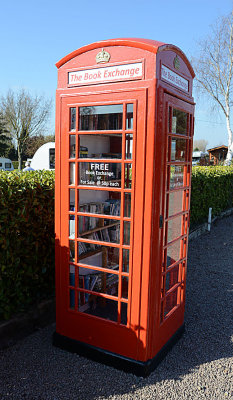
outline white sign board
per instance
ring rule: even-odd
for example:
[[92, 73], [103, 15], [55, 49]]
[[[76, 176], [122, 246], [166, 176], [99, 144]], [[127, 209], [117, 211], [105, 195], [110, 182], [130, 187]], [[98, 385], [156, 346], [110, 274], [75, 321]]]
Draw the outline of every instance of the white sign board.
[[121, 164], [119, 163], [109, 164], [111, 163], [98, 163], [87, 162], [83, 163], [80, 163], [80, 185], [98, 186], [107, 187], [120, 187], [121, 183]]
[[140, 61], [139, 63], [135, 63], [115, 66], [103, 67], [92, 69], [68, 72], [68, 85], [91, 84], [101, 82], [109, 82], [125, 80], [138, 79], [143, 78], [143, 73], [142, 64]]
[[163, 65], [161, 67], [161, 78], [169, 83], [170, 83], [186, 92], [190, 91], [189, 90], [189, 83], [187, 79], [185, 79], [173, 71]]

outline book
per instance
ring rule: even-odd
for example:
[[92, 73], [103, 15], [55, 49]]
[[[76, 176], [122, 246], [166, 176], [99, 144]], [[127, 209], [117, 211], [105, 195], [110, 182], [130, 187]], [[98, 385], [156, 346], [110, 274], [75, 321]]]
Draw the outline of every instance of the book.
[[88, 158], [88, 148], [84, 146], [80, 146], [79, 157], [82, 158]]

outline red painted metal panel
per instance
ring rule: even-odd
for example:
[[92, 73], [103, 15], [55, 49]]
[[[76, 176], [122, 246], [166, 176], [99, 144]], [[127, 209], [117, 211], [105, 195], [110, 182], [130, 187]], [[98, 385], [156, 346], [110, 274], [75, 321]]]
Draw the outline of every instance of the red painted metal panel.
[[[158, 129], [162, 134], [163, 162], [160, 174], [163, 181], [161, 190], [162, 196], [160, 200], [160, 210], [164, 223], [160, 230], [160, 251], [159, 249], [160, 256], [159, 267], [157, 267], [158, 278], [152, 299], [150, 311], [154, 310], [154, 320], [151, 319], [153, 333], [151, 339], [152, 344], [151, 349], [151, 359], [173, 335], [183, 323], [184, 319], [185, 293], [186, 271], [187, 260], [188, 228], [189, 215], [191, 184], [190, 174], [191, 166], [194, 106], [175, 97], [164, 93], [163, 96], [163, 111], [161, 108], [161, 119], [158, 114], [158, 123], [160, 120], [164, 122]], [[166, 209], [166, 200], [171, 192], [167, 182], [168, 177], [167, 174], [171, 165], [184, 167], [185, 186], [181, 185], [179, 191], [186, 190], [189, 196], [181, 206], [181, 212], [169, 218]], [[163, 264], [163, 248], [166, 249], [169, 241], [168, 236], [169, 232], [164, 229], [169, 221], [175, 221], [177, 218], [181, 218], [181, 229], [170, 243], [177, 243], [177, 238], [183, 238], [185, 245], [181, 248], [183, 249], [178, 258], [179, 262], [172, 267], [166, 268]], [[186, 140], [187, 144], [186, 161], [171, 161], [167, 160], [167, 154], [169, 150], [168, 145], [168, 137], [181, 140]], [[180, 135], [176, 133], [172, 133], [172, 119], [170, 125], [168, 122], [170, 117], [169, 111], [171, 109], [180, 110], [180, 112], [188, 115], [185, 135]], [[156, 266], [154, 260], [157, 250], [153, 249], [151, 256], [152, 261], [151, 269], [155, 270]], [[166, 288], [167, 292], [166, 298], [164, 296], [165, 284], [167, 281], [163, 280], [162, 275], [166, 279], [167, 274], [169, 277], [169, 287]], [[164, 300], [170, 312], [165, 317]], [[157, 234], [158, 230], [155, 229], [153, 241], [157, 242], [158, 238]], [[161, 297], [161, 281], [163, 289], [163, 297]], [[156, 204], [157, 195], [155, 194], [154, 198]], [[177, 298], [173, 304], [175, 293]], [[164, 244], [164, 233], [166, 232], [165, 239]], [[159, 178], [155, 176], [155, 181]], [[184, 216], [186, 216], [185, 220], [183, 221]]]
[[[184, 315], [186, 266], [188, 242], [187, 241], [190, 199], [190, 184], [194, 105], [192, 95], [193, 70], [183, 52], [175, 46], [149, 40], [128, 38], [103, 41], [86, 46], [71, 53], [58, 62], [58, 81], [56, 119], [56, 258], [57, 332], [68, 337], [136, 360], [145, 361], [155, 356], [162, 347], [183, 323]], [[112, 199], [121, 196], [120, 216], [115, 216], [115, 223], [112, 216], [78, 209], [78, 198], [81, 190], [88, 190], [96, 193], [110, 190], [103, 187], [87, 187], [78, 182], [79, 167], [82, 163], [82, 156], [77, 155], [79, 138], [93, 137], [97, 133], [100, 141], [107, 134], [116, 137], [111, 143], [111, 152], [117, 153], [122, 145], [122, 159], [97, 159], [97, 164], [110, 164], [116, 169], [121, 164], [121, 187], [111, 187]], [[110, 275], [105, 265], [87, 266], [83, 258], [78, 259], [78, 246], [82, 243], [105, 246], [109, 252], [110, 247], [120, 254], [118, 269], [112, 273], [114, 279], [118, 277], [118, 294], [97, 292], [84, 287], [84, 276], [80, 282], [78, 272], [80, 268]], [[84, 131], [79, 122], [79, 107], [95, 107], [120, 104], [123, 108], [123, 124], [119, 130], [110, 129], [106, 131]], [[138, 62], [142, 67], [142, 74], [137, 78], [121, 79], [110, 82], [102, 80], [94, 83], [70, 85], [68, 81], [68, 72], [75, 71], [97, 70], [97, 68], [113, 68]], [[100, 242], [81, 235], [78, 229], [81, 218], [89, 218], [89, 214], [101, 224], [120, 224], [120, 233], [119, 242], [108, 244], [102, 238]], [[117, 318], [115, 322], [77, 310], [78, 303], [83, 302], [92, 295], [100, 301], [117, 304]], [[133, 160], [126, 159], [125, 147], [127, 130], [125, 117], [127, 104], [132, 104], [134, 112], [134, 126], [129, 132], [134, 136]], [[173, 133], [173, 125], [183, 112], [187, 116], [187, 133]], [[96, 64], [96, 56], [103, 47], [111, 56], [109, 63]], [[131, 193], [131, 213], [130, 217], [124, 215], [125, 193]], [[173, 211], [168, 211], [168, 204], [172, 196], [180, 200], [182, 204]], [[76, 141], [76, 158], [70, 158], [69, 149], [71, 135]], [[178, 183], [185, 179], [185, 187], [172, 189], [169, 183], [173, 175]], [[75, 163], [75, 185], [69, 185], [70, 163]], [[70, 130], [70, 107], [76, 110], [75, 130]], [[121, 311], [126, 304], [128, 308], [127, 325], [121, 324]], [[129, 271], [124, 271], [123, 253], [127, 254], [130, 248]], [[71, 188], [75, 194], [74, 210], [69, 208], [69, 192]], [[130, 176], [130, 163], [133, 167], [132, 186], [123, 187], [124, 182], [128, 181]], [[124, 243], [127, 228], [131, 222], [131, 235], [130, 242]], [[71, 226], [75, 226], [76, 237], [70, 239], [68, 218]], [[74, 258], [70, 262], [70, 240], [76, 249]], [[180, 251], [178, 259], [170, 256], [172, 246]], [[121, 295], [128, 278], [128, 299]], [[85, 164], [95, 163], [95, 159], [85, 157]], [[70, 283], [69, 264], [74, 275], [74, 281]], [[175, 232], [177, 220], [181, 224], [179, 234]], [[72, 293], [72, 308], [68, 292]], [[168, 257], [170, 265], [166, 268], [165, 263]], [[122, 134], [120, 145], [117, 135]], [[180, 193], [175, 196], [174, 190]], [[176, 110], [173, 117], [172, 110]], [[168, 149], [170, 154], [167, 160]]]
[[[145, 121], [146, 121], [144, 109], [146, 102], [146, 91], [144, 91], [104, 94], [96, 93], [97, 96], [68, 97], [62, 98], [62, 107], [61, 142], [62, 151], [61, 164], [61, 233], [60, 244], [62, 251], [60, 266], [60, 282], [61, 290], [60, 294], [63, 299], [63, 305], [60, 304], [60, 318], [63, 322], [57, 329], [58, 333], [86, 343], [94, 345], [130, 357], [137, 352], [137, 347], [139, 344], [138, 334], [141, 273], [141, 262], [140, 264], [142, 240], [143, 191], [139, 191], [135, 194], [134, 188], [144, 186], [142, 170], [144, 172], [145, 154], [145, 135], [141, 133], [145, 130]], [[135, 107], [135, 126], [133, 131], [135, 146], [133, 161], [133, 169], [136, 173], [133, 174], [132, 185], [132, 204], [134, 204], [132, 211], [132, 225], [131, 232], [132, 232], [130, 245], [132, 254], [129, 275], [128, 321], [127, 328], [109, 321], [99, 320], [99, 318], [93, 317], [69, 310], [67, 291], [68, 285], [68, 245], [69, 239], [67, 215], [68, 205], [68, 175], [69, 169], [68, 165], [69, 161], [68, 149], [69, 121], [69, 107], [95, 106], [99, 104], [103, 105], [121, 103], [125, 103], [126, 100]], [[76, 165], [76, 183], [74, 187], [80, 188], [77, 184], [78, 169]], [[133, 271], [132, 264], [134, 259], [139, 260], [133, 263], [138, 266]], [[134, 213], [140, 217], [133, 221]], [[95, 332], [95, 334], [87, 335], [87, 332]], [[105, 332], [105, 339], [102, 333], [103, 328]], [[93, 100], [98, 98], [98, 104]], [[120, 339], [121, 345], [119, 350], [119, 341]], [[85, 159], [85, 163], [91, 160]], [[118, 290], [121, 291], [121, 283]], [[105, 295], [104, 298], [112, 298]], [[119, 189], [111, 189], [114, 190], [119, 192]], [[123, 268], [120, 263], [119, 269]], [[94, 188], [97, 190], [103, 190], [99, 188]], [[133, 245], [138, 242], [138, 246]], [[110, 99], [114, 97], [114, 101]], [[141, 132], [137, 136], [137, 132]], [[135, 159], [138, 161], [136, 165]], [[83, 189], [87, 189], [84, 185]], [[102, 330], [99, 326], [103, 326]]]

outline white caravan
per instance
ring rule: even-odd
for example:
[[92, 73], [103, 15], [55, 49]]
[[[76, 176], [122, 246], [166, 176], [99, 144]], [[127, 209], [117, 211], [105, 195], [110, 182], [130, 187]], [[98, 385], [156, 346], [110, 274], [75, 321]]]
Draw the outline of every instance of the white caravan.
[[10, 171], [14, 170], [14, 168], [11, 160], [7, 158], [1, 157], [0, 158], [0, 170]]
[[204, 158], [205, 154], [204, 152], [200, 151], [194, 151], [192, 154], [192, 166], [195, 166], [199, 164], [201, 159]]
[[30, 166], [35, 170], [54, 170], [55, 168], [55, 142], [48, 142], [40, 147], [35, 153], [32, 159], [31, 158], [31, 162]]

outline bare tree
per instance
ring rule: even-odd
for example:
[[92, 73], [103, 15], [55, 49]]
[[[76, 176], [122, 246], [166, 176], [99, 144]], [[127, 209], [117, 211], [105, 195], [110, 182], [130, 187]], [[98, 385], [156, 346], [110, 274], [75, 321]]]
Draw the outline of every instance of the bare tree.
[[26, 142], [29, 137], [44, 133], [51, 108], [51, 100], [47, 100], [40, 96], [33, 96], [31, 95], [23, 89], [16, 93], [11, 90], [9, 90], [6, 96], [1, 98], [0, 107], [5, 119], [10, 136], [15, 140], [18, 154], [19, 167], [20, 171], [22, 167], [22, 154], [24, 150]]
[[233, 103], [232, 93], [233, 85], [233, 10], [230, 15], [219, 19], [212, 29], [211, 35], [199, 44], [200, 48], [200, 54], [198, 58], [194, 59], [194, 67], [199, 88], [201, 89], [213, 99], [215, 103], [221, 109], [225, 116], [228, 135], [228, 150], [226, 163], [230, 165], [233, 154], [233, 139], [231, 123], [231, 114]]
[[8, 132], [6, 128], [6, 123], [4, 120], [4, 118], [1, 112], [0, 113], [0, 156], [3, 156], [4, 158], [7, 149], [9, 146], [9, 142], [11, 142], [10, 138], [7, 136]]
[[44, 136], [40, 134], [40, 135], [35, 136], [31, 137], [28, 138], [25, 145], [24, 153], [28, 158], [32, 158], [35, 153], [39, 148], [40, 147], [46, 143], [51, 142], [55, 142], [55, 135], [48, 135]]
[[203, 139], [198, 139], [200, 140], [194, 140], [194, 142], [193, 146], [194, 150], [197, 149], [199, 150], [197, 151], [200, 151], [205, 152], [206, 150], [206, 146], [207, 148], [208, 141]]

